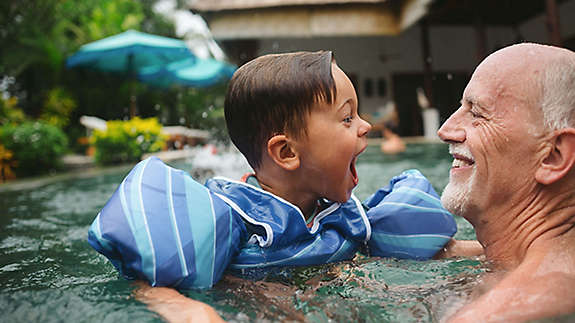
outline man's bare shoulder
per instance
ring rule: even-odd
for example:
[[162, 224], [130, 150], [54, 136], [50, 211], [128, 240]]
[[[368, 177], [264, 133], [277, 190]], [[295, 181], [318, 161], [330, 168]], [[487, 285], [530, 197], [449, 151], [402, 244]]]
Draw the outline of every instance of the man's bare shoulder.
[[559, 272], [552, 272], [544, 275], [532, 276], [510, 273], [491, 289], [458, 312], [450, 321], [455, 322], [519, 322], [567, 314], [575, 312], [575, 295], [572, 291], [575, 286], [575, 275]]

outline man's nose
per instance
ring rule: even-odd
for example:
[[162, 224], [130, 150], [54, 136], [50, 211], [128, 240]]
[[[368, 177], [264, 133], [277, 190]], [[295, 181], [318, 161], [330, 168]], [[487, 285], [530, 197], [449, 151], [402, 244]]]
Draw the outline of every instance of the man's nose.
[[359, 124], [358, 135], [361, 137], [367, 135], [367, 134], [371, 129], [372, 128], [371, 124], [360, 117], [359, 116], [360, 126]]
[[462, 121], [460, 117], [461, 112], [463, 108], [460, 108], [450, 116], [443, 124], [440, 128], [437, 133], [441, 140], [448, 142], [462, 142], [465, 140], [466, 136], [465, 130], [462, 126]]

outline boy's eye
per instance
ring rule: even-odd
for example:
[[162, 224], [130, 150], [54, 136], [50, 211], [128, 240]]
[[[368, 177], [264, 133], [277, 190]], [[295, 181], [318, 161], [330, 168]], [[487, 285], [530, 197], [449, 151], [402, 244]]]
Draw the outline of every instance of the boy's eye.
[[348, 116], [342, 120], [346, 123], [351, 123], [353, 118], [352, 116]]

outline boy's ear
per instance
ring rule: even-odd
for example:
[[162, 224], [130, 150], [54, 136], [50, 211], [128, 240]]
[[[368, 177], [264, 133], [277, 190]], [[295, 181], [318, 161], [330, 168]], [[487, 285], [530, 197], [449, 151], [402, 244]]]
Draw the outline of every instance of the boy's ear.
[[557, 132], [551, 140], [551, 150], [540, 165], [535, 174], [535, 177], [538, 182], [546, 185], [554, 183], [562, 178], [571, 171], [575, 163], [575, 129], [571, 128], [566, 128]]
[[293, 148], [290, 141], [288, 137], [282, 134], [276, 135], [269, 139], [267, 143], [267, 151], [271, 159], [279, 166], [286, 170], [294, 170], [298, 168], [300, 164], [299, 156]]

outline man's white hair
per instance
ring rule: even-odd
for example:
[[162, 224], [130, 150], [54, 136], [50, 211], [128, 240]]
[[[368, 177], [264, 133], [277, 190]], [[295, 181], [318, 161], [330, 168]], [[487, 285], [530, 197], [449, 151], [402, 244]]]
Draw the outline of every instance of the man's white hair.
[[563, 53], [553, 58], [546, 62], [544, 71], [541, 76], [542, 94], [540, 104], [543, 113], [544, 123], [547, 129], [552, 130], [556, 130], [570, 127], [575, 128], [575, 53], [572, 52], [568, 53]]

